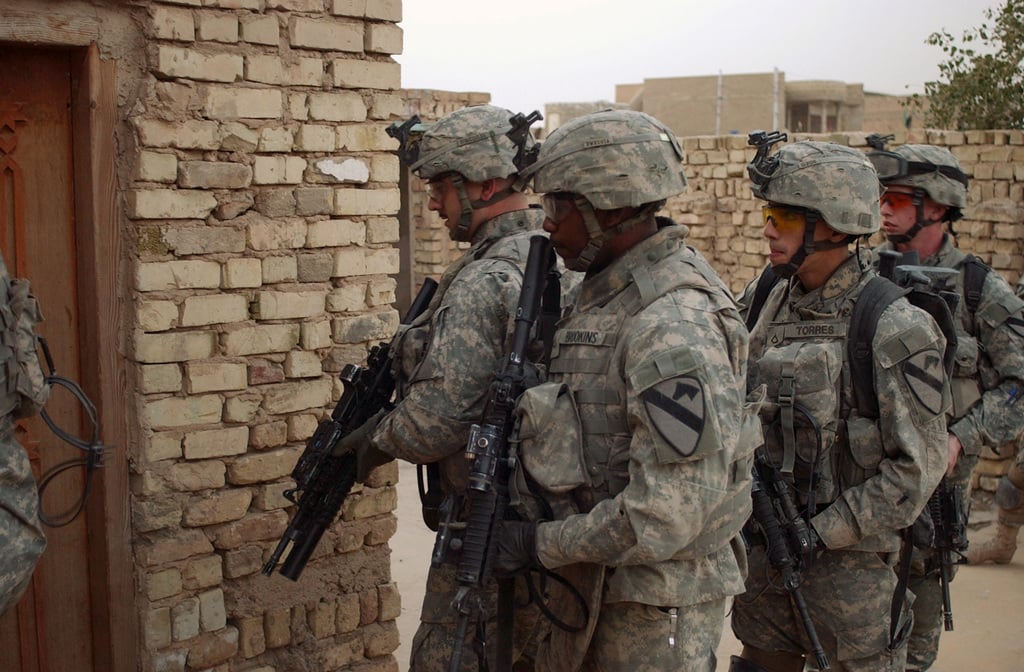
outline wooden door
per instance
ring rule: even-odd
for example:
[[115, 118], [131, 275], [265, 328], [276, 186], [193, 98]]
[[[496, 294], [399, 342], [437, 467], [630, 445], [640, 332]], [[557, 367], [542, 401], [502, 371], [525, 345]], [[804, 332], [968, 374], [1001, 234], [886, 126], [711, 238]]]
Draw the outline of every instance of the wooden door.
[[[11, 275], [28, 278], [46, 319], [39, 329], [48, 342], [59, 374], [81, 381], [74, 209], [72, 102], [72, 52], [67, 50], [31, 49], [0, 45], [0, 247]], [[89, 577], [89, 533], [85, 514], [66, 526], [46, 529], [48, 545], [29, 589], [17, 606], [0, 618], [0, 670], [7, 672], [93, 671], [92, 612]], [[28, 452], [37, 478], [58, 464], [81, 457], [81, 452], [58, 440], [38, 417], [19, 422], [17, 438]], [[43, 510], [53, 517], [74, 507], [85, 486], [82, 467], [75, 467], [58, 476], [43, 495]], [[46, 410], [59, 425], [80, 436], [89, 436], [79, 404], [65, 390], [55, 388]]]

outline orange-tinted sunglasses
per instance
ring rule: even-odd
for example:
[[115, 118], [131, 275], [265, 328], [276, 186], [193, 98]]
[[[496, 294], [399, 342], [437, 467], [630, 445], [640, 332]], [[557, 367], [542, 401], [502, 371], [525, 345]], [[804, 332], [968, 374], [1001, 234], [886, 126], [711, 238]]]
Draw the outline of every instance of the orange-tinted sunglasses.
[[891, 208], [896, 209], [911, 207], [913, 206], [913, 195], [901, 192], [884, 192], [880, 198], [881, 205], [889, 205]]
[[762, 216], [763, 222], [766, 226], [770, 222], [775, 229], [781, 232], [786, 232], [802, 230], [806, 222], [806, 211], [802, 208], [797, 208], [781, 205], [766, 205], [762, 207]]

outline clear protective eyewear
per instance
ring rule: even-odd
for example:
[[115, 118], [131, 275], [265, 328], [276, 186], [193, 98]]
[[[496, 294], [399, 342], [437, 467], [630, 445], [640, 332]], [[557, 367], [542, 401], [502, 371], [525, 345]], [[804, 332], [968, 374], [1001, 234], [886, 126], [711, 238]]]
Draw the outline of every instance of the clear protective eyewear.
[[897, 182], [901, 179], [912, 176], [936, 173], [943, 175], [960, 183], [966, 188], [968, 187], [968, 179], [964, 173], [954, 167], [914, 161], [910, 161], [896, 153], [887, 151], [873, 151], [866, 154], [877, 172], [880, 182]]
[[576, 195], [571, 193], [546, 193], [541, 198], [541, 203], [546, 217], [557, 224], [565, 220], [571, 213], [572, 209], [576, 207], [575, 204]]

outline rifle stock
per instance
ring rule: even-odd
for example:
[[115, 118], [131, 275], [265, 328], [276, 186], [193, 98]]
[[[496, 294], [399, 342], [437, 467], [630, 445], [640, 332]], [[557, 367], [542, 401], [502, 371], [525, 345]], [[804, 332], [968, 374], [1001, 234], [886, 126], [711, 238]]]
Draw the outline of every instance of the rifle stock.
[[[289, 552], [279, 572], [293, 581], [297, 580], [326, 530], [335, 519], [356, 480], [356, 454], [333, 455], [333, 451], [340, 440], [380, 411], [390, 409], [395, 385], [391, 373], [391, 343], [381, 343], [371, 348], [365, 367], [347, 364], [339, 375], [345, 389], [329, 419], [321, 421], [290, 474], [297, 485], [284, 493], [286, 498], [297, 505], [297, 509], [276, 548], [261, 570], [264, 575], [270, 576], [283, 554]], [[426, 309], [437, 287], [436, 281], [427, 278], [401, 323], [409, 324]]]

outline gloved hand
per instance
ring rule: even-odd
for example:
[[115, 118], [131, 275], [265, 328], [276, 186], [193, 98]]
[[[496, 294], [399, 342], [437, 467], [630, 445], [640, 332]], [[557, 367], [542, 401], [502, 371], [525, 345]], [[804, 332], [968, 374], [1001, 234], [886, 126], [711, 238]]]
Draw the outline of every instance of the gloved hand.
[[372, 470], [394, 459], [392, 456], [374, 447], [370, 441], [377, 425], [387, 413], [382, 410], [369, 418], [361, 425], [350, 432], [339, 440], [331, 453], [335, 456], [339, 456], [354, 453], [357, 459], [357, 481], [364, 483]]
[[536, 523], [515, 521], [500, 521], [495, 532], [495, 554], [493, 562], [494, 572], [499, 575], [512, 575], [540, 565], [536, 552]]

